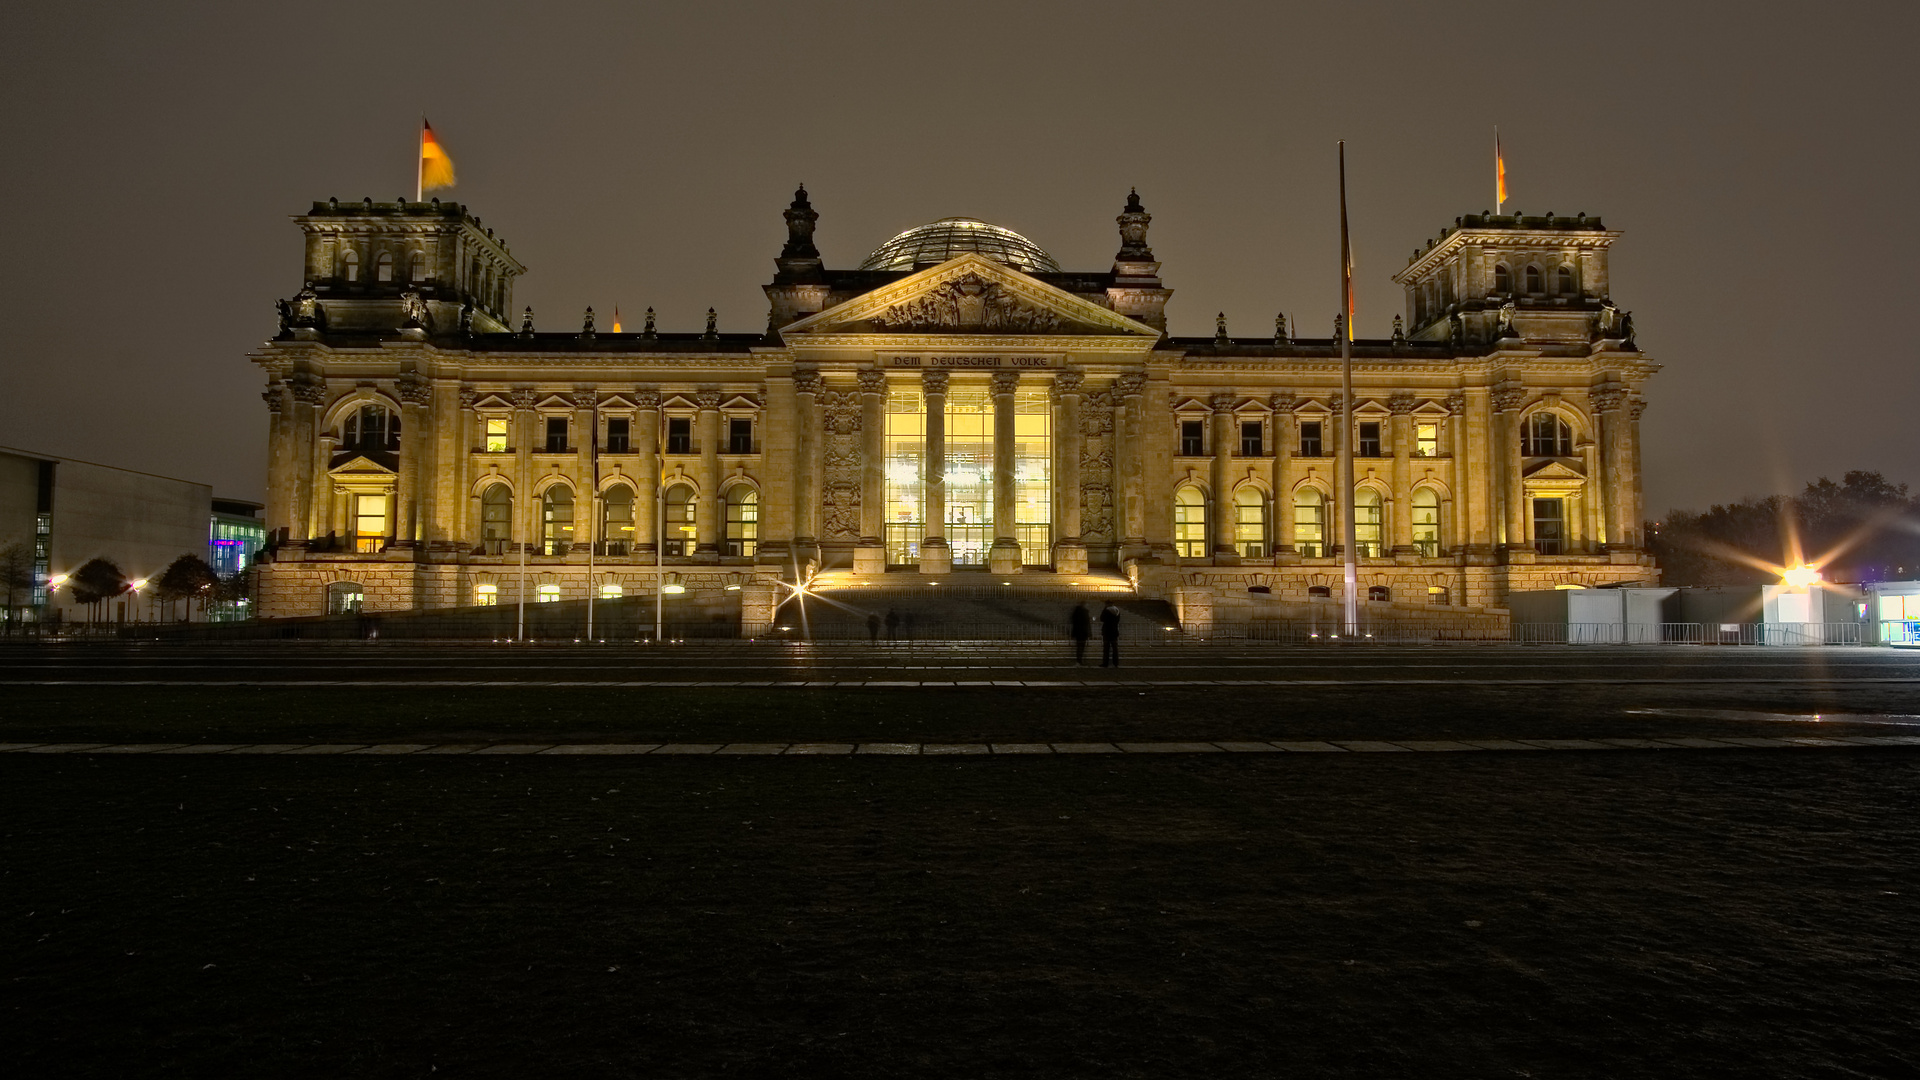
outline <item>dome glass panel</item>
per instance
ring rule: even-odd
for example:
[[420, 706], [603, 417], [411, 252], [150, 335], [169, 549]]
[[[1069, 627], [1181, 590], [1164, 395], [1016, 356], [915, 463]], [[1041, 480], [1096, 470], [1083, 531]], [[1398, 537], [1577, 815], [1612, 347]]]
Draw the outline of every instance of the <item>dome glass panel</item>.
[[974, 252], [1027, 273], [1058, 273], [1061, 267], [1050, 255], [1027, 238], [1011, 230], [971, 218], [951, 217], [917, 227], [898, 234], [874, 251], [860, 266], [861, 270], [907, 271], [944, 262], [965, 252]]

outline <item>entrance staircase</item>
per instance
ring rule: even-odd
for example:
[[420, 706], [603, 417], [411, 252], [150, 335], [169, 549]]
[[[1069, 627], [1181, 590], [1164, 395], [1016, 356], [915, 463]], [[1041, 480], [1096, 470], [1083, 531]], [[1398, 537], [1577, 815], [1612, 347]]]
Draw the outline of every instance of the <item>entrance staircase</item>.
[[822, 574], [804, 597], [790, 598], [776, 611], [774, 636], [823, 640], [867, 640], [871, 632], [869, 616], [880, 618], [879, 639], [934, 641], [984, 640], [1007, 641], [1064, 641], [1069, 638], [1070, 614], [1075, 605], [1084, 602], [1094, 620], [1094, 636], [1098, 638], [1098, 615], [1108, 600], [1122, 612], [1122, 638], [1136, 643], [1179, 638], [1178, 616], [1168, 601], [1138, 597], [1124, 578], [1079, 576], [1066, 580], [1040, 580], [969, 572], [935, 576], [891, 572], [885, 575]]

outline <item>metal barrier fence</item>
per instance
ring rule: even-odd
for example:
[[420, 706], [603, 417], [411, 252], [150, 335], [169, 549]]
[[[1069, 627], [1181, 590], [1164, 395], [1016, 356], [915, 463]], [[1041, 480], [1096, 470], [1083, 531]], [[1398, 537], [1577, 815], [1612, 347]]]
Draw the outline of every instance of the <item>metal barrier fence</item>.
[[1870, 643], [1869, 628], [1861, 622], [1839, 623], [1609, 623], [1515, 624], [1510, 628], [1509, 641], [1524, 644], [1648, 644], [1800, 646], [1813, 645], [1857, 645]]

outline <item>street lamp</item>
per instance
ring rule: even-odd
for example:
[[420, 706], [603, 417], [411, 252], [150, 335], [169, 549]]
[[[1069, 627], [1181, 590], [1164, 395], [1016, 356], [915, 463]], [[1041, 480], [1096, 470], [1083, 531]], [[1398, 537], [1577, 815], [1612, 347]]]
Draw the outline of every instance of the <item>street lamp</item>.
[[1781, 576], [1784, 584], [1797, 589], [1807, 588], [1822, 581], [1822, 576], [1818, 568], [1807, 564], [1800, 564], [1784, 570]]
[[148, 584], [148, 579], [143, 577], [128, 583], [129, 591], [134, 594], [134, 620], [137, 624], [140, 620], [138, 608], [140, 590]]

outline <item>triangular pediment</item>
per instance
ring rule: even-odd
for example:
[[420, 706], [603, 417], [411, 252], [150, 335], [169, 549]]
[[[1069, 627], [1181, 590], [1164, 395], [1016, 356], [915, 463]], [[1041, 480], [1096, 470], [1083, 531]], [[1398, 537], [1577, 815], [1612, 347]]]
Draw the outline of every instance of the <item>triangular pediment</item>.
[[395, 471], [364, 455], [356, 454], [329, 469], [329, 475], [337, 479], [346, 479], [358, 477], [392, 477], [397, 475]]
[[1548, 461], [1524, 473], [1524, 478], [1532, 481], [1571, 480], [1584, 480], [1584, 475], [1557, 461]]
[[976, 253], [967, 252], [941, 264], [913, 274], [787, 326], [780, 333], [790, 342], [833, 336], [912, 335], [1073, 336], [1118, 337], [1157, 341], [1161, 332]]

